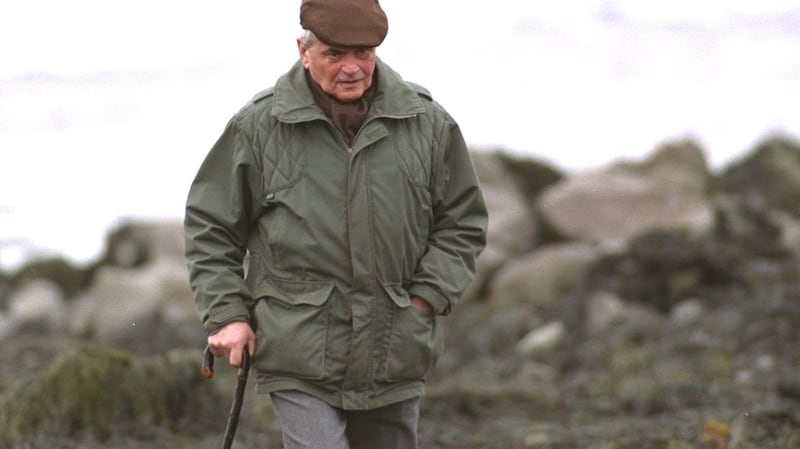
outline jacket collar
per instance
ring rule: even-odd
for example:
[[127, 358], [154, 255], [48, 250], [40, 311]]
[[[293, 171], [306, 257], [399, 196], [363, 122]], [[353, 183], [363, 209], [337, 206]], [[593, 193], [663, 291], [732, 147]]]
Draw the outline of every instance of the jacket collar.
[[[314, 101], [313, 95], [305, 80], [305, 70], [298, 60], [287, 73], [278, 79], [275, 86], [272, 114], [281, 121], [291, 123], [302, 122], [325, 118], [324, 114]], [[367, 119], [378, 117], [402, 118], [412, 116], [424, 112], [422, 101], [415, 91], [393, 70], [379, 59], [376, 63], [376, 68], [378, 88], [375, 94]]]

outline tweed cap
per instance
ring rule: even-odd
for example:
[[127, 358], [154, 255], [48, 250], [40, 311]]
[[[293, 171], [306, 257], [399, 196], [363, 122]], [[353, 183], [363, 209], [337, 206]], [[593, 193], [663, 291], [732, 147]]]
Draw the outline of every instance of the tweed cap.
[[382, 43], [388, 31], [388, 20], [377, 0], [303, 0], [300, 9], [300, 23], [303, 28], [312, 32], [323, 42], [330, 45], [346, 47], [377, 47]]

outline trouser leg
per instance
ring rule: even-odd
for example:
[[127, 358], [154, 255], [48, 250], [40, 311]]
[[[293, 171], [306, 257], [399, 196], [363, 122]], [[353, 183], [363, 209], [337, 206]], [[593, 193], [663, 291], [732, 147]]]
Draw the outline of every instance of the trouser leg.
[[347, 421], [346, 432], [347, 438], [350, 444], [350, 449], [417, 449], [417, 429], [419, 417], [419, 408], [420, 400], [417, 398], [408, 400], [371, 410], [347, 411], [346, 416]]
[[376, 409], [343, 411], [309, 395], [298, 391], [281, 391], [271, 393], [273, 407], [281, 424], [284, 444], [284, 449], [417, 449], [417, 429], [419, 417], [419, 398], [407, 400]]
[[284, 445], [284, 449], [349, 449], [345, 431], [347, 423], [345, 413], [314, 397], [298, 391], [279, 391], [271, 393], [273, 407], [281, 424]]

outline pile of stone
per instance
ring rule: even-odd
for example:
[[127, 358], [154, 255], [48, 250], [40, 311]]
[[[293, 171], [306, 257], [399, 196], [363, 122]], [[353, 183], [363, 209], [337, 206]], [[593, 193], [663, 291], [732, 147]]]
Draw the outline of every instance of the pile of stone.
[[[502, 151], [474, 151], [474, 158], [490, 212], [489, 244], [479, 261], [477, 278], [446, 323], [447, 350], [430, 379], [421, 428], [424, 448], [458, 448], [751, 449], [800, 447], [800, 274], [800, 145], [787, 137], [766, 138], [748, 154], [716, 173], [709, 169], [702, 148], [690, 139], [666, 143], [642, 161], [619, 161], [589, 172], [566, 173], [544, 162], [514, 156]], [[89, 448], [86, 441], [116, 441], [116, 447], [153, 447], [153, 435], [177, 448], [201, 447], [222, 430], [216, 413], [229, 391], [199, 383], [187, 360], [197, 358], [205, 339], [194, 311], [183, 262], [180, 223], [125, 223], [109, 235], [106, 254], [91, 266], [77, 267], [64, 260], [35, 261], [14, 274], [0, 275], [0, 387], [0, 435], [12, 436], [6, 442], [30, 448], [70, 438]], [[251, 399], [239, 434], [243, 447], [281, 447], [269, 404]], [[106, 393], [68, 394], [57, 387], [62, 384], [77, 392], [89, 385], [105, 386]], [[63, 366], [95, 366], [75, 381]], [[132, 385], [149, 385], [140, 389], [115, 387], [109, 376]], [[39, 401], [56, 407], [21, 406]], [[177, 384], [198, 391], [199, 400]], [[167, 381], [159, 366], [175, 374]], [[81, 398], [101, 407], [81, 405]], [[141, 390], [147, 401], [132, 393]]]

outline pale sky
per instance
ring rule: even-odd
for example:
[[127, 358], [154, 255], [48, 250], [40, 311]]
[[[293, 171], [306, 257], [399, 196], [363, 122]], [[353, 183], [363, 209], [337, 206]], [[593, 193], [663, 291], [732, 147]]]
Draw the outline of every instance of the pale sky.
[[[607, 0], [544, 2], [528, 0], [461, 1], [453, 0], [383, 0], [391, 28], [378, 54], [407, 79], [426, 86], [458, 121], [469, 144], [481, 148], [499, 147], [548, 161], [567, 170], [592, 169], [618, 158], [643, 158], [665, 140], [690, 136], [703, 145], [714, 168], [749, 150], [766, 133], [778, 130], [800, 136], [800, 0], [663, 1]], [[299, 0], [231, 0], [227, 1], [145, 0], [134, 2], [86, 0], [25, 0], [0, 3], [0, 242], [23, 242], [10, 248], [0, 245], [0, 267], [15, 264], [31, 255], [54, 250], [84, 261], [98, 254], [106, 230], [123, 217], [181, 217], [186, 190], [198, 165], [229, 118], [253, 94], [271, 85], [297, 58], [293, 40], [299, 35]]]
[[[0, 48], [3, 56], [0, 77], [29, 72], [82, 73], [101, 70], [131, 70], [205, 64], [227, 59], [232, 61], [250, 58], [264, 50], [292, 56], [292, 50], [272, 39], [292, 39], [298, 32], [299, 26], [297, 17], [300, 1], [238, 0], [143, 0], [132, 2], [113, 0], [27, 0], [4, 2], [0, 9]], [[422, 35], [431, 41], [444, 38], [456, 45], [461, 41], [508, 39], [510, 27], [504, 26], [526, 17], [558, 24], [576, 34], [592, 34], [592, 18], [601, 13], [615, 12], [635, 21], [674, 21], [725, 27], [731, 20], [797, 11], [800, 7], [800, 0], [679, 0], [667, 1], [617, 0], [579, 0], [552, 2], [521, 0], [497, 0], [489, 2], [466, 2], [459, 0], [383, 0], [382, 4], [390, 19], [390, 34], [385, 45], [404, 45], [405, 37]]]

